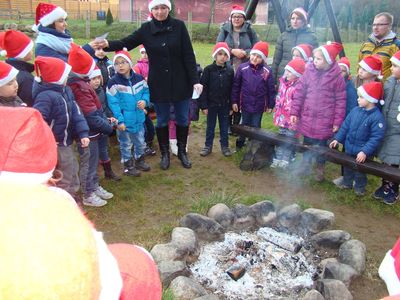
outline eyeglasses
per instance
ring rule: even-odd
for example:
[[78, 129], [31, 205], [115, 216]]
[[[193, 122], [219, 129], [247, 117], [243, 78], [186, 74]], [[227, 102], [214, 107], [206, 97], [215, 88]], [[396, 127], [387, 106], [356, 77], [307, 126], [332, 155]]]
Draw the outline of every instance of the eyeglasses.
[[232, 16], [232, 19], [244, 19], [244, 16]]
[[118, 66], [128, 64], [128, 62], [126, 61], [122, 61], [120, 62], [116, 62], [115, 61], [114, 66]]
[[388, 23], [375, 23], [377, 24], [372, 24], [372, 27], [380, 27], [385, 26], [390, 24]]

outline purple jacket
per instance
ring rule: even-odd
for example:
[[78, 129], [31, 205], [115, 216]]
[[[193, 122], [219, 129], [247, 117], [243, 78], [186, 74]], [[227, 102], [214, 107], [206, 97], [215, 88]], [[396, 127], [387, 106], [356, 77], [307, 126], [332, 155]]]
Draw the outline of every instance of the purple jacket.
[[307, 137], [322, 140], [330, 139], [334, 134], [332, 130], [334, 126], [340, 127], [345, 117], [346, 105], [346, 85], [343, 76], [341, 76], [340, 69], [336, 62], [332, 64], [331, 68], [325, 71], [320, 71], [315, 68], [314, 64], [311, 63], [307, 65], [304, 75], [300, 78], [293, 96], [293, 100], [290, 115], [298, 116], [298, 132]]
[[250, 113], [258, 113], [266, 111], [269, 108], [274, 108], [276, 92], [274, 86], [274, 79], [270, 68], [262, 64], [255, 66], [248, 62], [247, 62], [240, 65], [235, 75], [232, 90], [232, 104], [238, 104], [241, 110]]

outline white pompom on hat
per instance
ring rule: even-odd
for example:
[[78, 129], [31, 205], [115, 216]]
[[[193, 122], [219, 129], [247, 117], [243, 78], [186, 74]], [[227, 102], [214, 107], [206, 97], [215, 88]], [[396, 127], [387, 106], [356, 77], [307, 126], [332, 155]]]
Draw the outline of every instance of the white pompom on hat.
[[62, 85], [65, 81], [69, 74], [71, 70], [71, 66], [59, 58], [39, 56], [35, 58], [34, 64], [37, 77], [35, 77], [35, 80], [40, 82], [42, 78], [42, 80], [48, 83]]
[[166, 5], [169, 9], [170, 11], [172, 7], [172, 6], [170, 1], [168, 0], [151, 0], [148, 5], [149, 10], [151, 13], [151, 10], [155, 7], [159, 5]]
[[372, 103], [376, 103], [380, 102], [382, 105], [383, 91], [383, 87], [382, 83], [373, 81], [375, 82], [373, 82], [368, 83], [364, 84], [357, 89], [359, 95], [368, 101]]
[[0, 87], [4, 86], [5, 85], [15, 78], [19, 72], [17, 69], [10, 65], [2, 61], [0, 61]]
[[228, 44], [225, 42], [217, 42], [213, 49], [212, 57], [215, 59], [216, 54], [221, 50], [223, 50], [227, 55], [229, 60], [230, 58], [230, 50]]
[[140, 45], [139, 46], [139, 53], [142, 53], [140, 54], [145, 53], [146, 53], [146, 50], [143, 44], [142, 44]]
[[256, 54], [260, 55], [264, 62], [268, 61], [267, 60], [269, 48], [269, 44], [266, 42], [260, 41], [255, 44], [254, 45], [250, 52], [250, 54]]

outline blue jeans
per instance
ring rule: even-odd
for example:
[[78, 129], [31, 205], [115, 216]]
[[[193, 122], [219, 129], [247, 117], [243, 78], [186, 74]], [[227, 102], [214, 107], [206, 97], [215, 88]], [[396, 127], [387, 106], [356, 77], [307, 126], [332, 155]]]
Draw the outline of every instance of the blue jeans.
[[[245, 125], [256, 128], [261, 128], [261, 124], [262, 120], [263, 112], [257, 113], [251, 113], [243, 111], [242, 112], [241, 118], [242, 116], [241, 123], [243, 125]], [[245, 137], [240, 135], [237, 141], [240, 144], [244, 144], [245, 140]]]
[[99, 178], [97, 173], [97, 169], [99, 161], [99, 149], [98, 140], [91, 140], [88, 148], [83, 148], [78, 145], [78, 149], [81, 159], [80, 163], [81, 169], [81, 175], [80, 173], [81, 181], [81, 185], [82, 191], [86, 197], [87, 197], [96, 190], [99, 184]]
[[168, 126], [168, 123], [170, 119], [170, 106], [173, 105], [175, 113], [175, 119], [178, 126], [188, 126], [189, 122], [189, 115], [190, 99], [172, 103], [154, 103], [154, 108], [156, 112], [157, 118], [157, 123], [156, 127], [159, 128]]
[[361, 192], [365, 192], [365, 188], [367, 184], [367, 175], [364, 173], [358, 172], [349, 168], [345, 167], [344, 166], [343, 183], [343, 184], [349, 187], [353, 187], [353, 180], [354, 182], [354, 189], [357, 191]]
[[144, 150], [146, 146], [144, 139], [144, 126], [139, 132], [135, 133], [128, 132], [127, 130], [123, 131], [117, 129], [117, 137], [119, 142], [121, 155], [121, 162], [123, 163], [129, 161], [132, 157], [132, 147], [134, 147], [134, 159], [138, 159], [144, 154]]
[[216, 121], [218, 116], [219, 127], [220, 131], [220, 140], [221, 148], [229, 146], [228, 138], [229, 116], [230, 106], [219, 106], [217, 107], [212, 107], [208, 108], [207, 122], [206, 137], [205, 146], [212, 148], [215, 134]]
[[[276, 159], [281, 160], [283, 160], [289, 162], [292, 156], [293, 150], [293, 146], [290, 144], [287, 144], [283, 145], [277, 145], [275, 149], [275, 153]], [[285, 128], [279, 127], [279, 134], [282, 135], [289, 137], [295, 137], [296, 133], [296, 131], [291, 130], [287, 128]]]
[[[326, 161], [324, 157], [322, 156], [316, 155], [310, 151], [306, 151], [303, 155], [303, 159], [305, 163], [311, 164], [313, 158], [315, 157], [316, 161], [317, 164], [324, 165]], [[327, 147], [327, 140], [321, 140], [308, 137], [304, 136], [303, 144], [306, 145], [312, 146], [317, 145], [323, 147]]]
[[144, 127], [145, 125], [145, 141], [146, 143], [150, 143], [153, 142], [155, 134], [155, 130], [153, 122], [149, 116], [147, 114], [145, 117]]
[[108, 151], [109, 137], [106, 135], [102, 135], [99, 139], [98, 141], [99, 155], [100, 162], [108, 162], [110, 159]]

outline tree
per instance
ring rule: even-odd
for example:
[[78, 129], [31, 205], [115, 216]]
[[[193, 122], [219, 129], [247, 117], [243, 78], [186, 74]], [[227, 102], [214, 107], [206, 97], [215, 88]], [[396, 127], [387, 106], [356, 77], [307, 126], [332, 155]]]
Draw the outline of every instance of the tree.
[[171, 17], [175, 17], [175, 1], [173, 0], [169, 1], [171, 2], [171, 9], [169, 14]]
[[110, 8], [108, 8], [106, 16], [106, 23], [109, 27], [114, 21]]
[[215, 0], [210, 0], [210, 15], [207, 28], [207, 33], [210, 33], [210, 28], [211, 24], [213, 21], [215, 13]]

